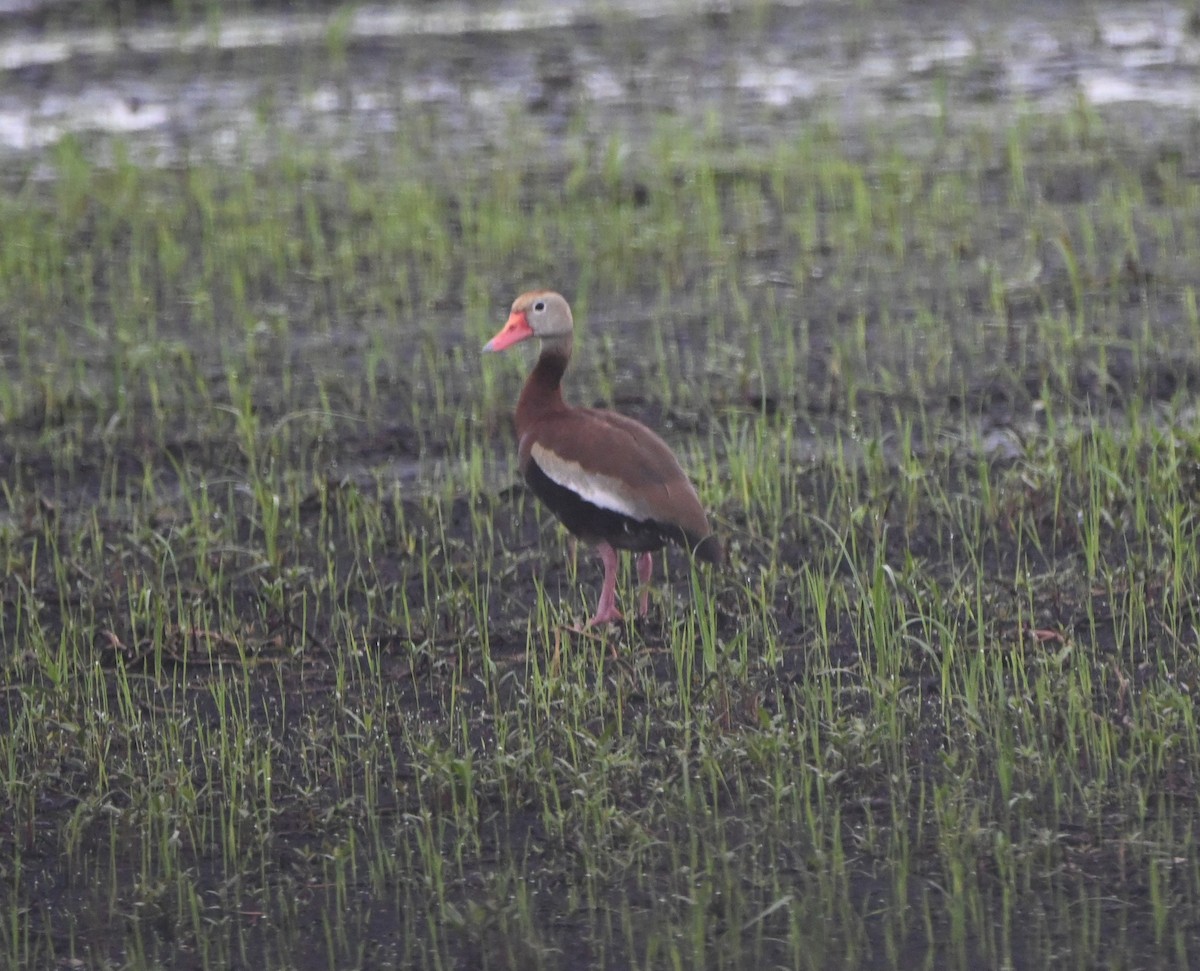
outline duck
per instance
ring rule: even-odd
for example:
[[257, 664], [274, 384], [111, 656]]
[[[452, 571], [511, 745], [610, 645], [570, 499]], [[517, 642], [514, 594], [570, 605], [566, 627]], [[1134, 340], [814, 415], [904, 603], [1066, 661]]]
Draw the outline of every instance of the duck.
[[569, 405], [564, 399], [561, 386], [573, 350], [574, 322], [568, 301], [558, 292], [541, 289], [523, 293], [514, 300], [505, 325], [482, 349], [494, 354], [536, 337], [540, 342], [540, 354], [520, 394], [515, 413], [519, 471], [530, 490], [577, 539], [595, 547], [603, 566], [604, 576], [597, 608], [587, 627], [622, 621], [616, 595], [619, 550], [636, 554], [640, 589], [639, 616], [647, 614], [654, 553], [670, 543], [685, 549], [698, 561], [721, 565], [725, 549], [712, 529], [695, 488], [664, 439], [645, 425], [615, 411]]

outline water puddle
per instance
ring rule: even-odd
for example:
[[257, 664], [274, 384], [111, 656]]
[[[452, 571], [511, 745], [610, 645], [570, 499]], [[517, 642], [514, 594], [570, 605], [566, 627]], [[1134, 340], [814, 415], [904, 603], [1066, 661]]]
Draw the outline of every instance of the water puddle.
[[939, 114], [970, 120], [1015, 110], [1058, 111], [1084, 100], [1094, 106], [1140, 104], [1195, 117], [1200, 111], [1200, 37], [1185, 7], [1171, 3], [1021, 6], [1000, 10], [982, 3], [873, 10], [866, 20], [854, 5], [813, 2], [764, 4], [745, 9], [677, 0], [648, 7], [633, 0], [607, 0], [602, 10], [585, 3], [524, 3], [498, 11], [459, 4], [363, 6], [349, 12], [233, 15], [186, 26], [158, 23], [108, 30], [55, 30], [22, 23], [43, 5], [9, 0], [0, 10], [5, 37], [0, 42], [0, 157], [33, 159], [67, 134], [124, 141], [143, 163], [171, 165], [195, 156], [245, 164], [278, 152], [281, 135], [352, 156], [386, 144], [415, 116], [431, 118], [446, 153], [464, 156], [502, 144], [515, 117], [537, 118], [553, 146], [581, 115], [596, 132], [620, 132], [631, 138], [664, 114], [698, 121], [715, 116], [740, 139], [777, 138], [823, 114], [849, 125]]

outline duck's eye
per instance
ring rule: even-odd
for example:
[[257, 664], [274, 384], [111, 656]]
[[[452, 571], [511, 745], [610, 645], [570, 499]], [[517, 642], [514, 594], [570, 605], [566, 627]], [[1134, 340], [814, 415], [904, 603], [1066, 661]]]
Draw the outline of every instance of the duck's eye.
[[533, 306], [533, 310], [536, 312], [541, 312], [545, 310], [545, 305], [544, 301], [537, 301]]

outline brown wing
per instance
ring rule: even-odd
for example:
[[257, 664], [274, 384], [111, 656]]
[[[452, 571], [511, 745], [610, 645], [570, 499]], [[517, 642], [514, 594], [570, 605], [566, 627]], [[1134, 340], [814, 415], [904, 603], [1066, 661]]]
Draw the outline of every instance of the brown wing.
[[680, 529], [688, 544], [704, 559], [719, 558], [719, 543], [705, 541], [712, 533], [697, 494], [667, 444], [645, 425], [611, 411], [578, 408], [544, 416], [531, 424], [522, 437], [520, 452], [521, 472], [526, 473], [532, 460], [550, 479], [596, 505], [639, 520], [651, 521]]

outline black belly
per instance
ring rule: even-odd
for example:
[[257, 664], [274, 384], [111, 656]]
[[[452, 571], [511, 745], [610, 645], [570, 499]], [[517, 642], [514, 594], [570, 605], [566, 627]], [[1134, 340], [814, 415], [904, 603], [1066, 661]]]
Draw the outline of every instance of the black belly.
[[659, 550], [669, 540], [688, 547], [687, 538], [679, 527], [650, 520], [639, 520], [615, 511], [598, 506], [584, 499], [571, 490], [551, 480], [531, 457], [527, 464], [525, 478], [532, 491], [547, 505], [570, 532], [586, 542], [607, 542], [617, 548], [640, 552]]

